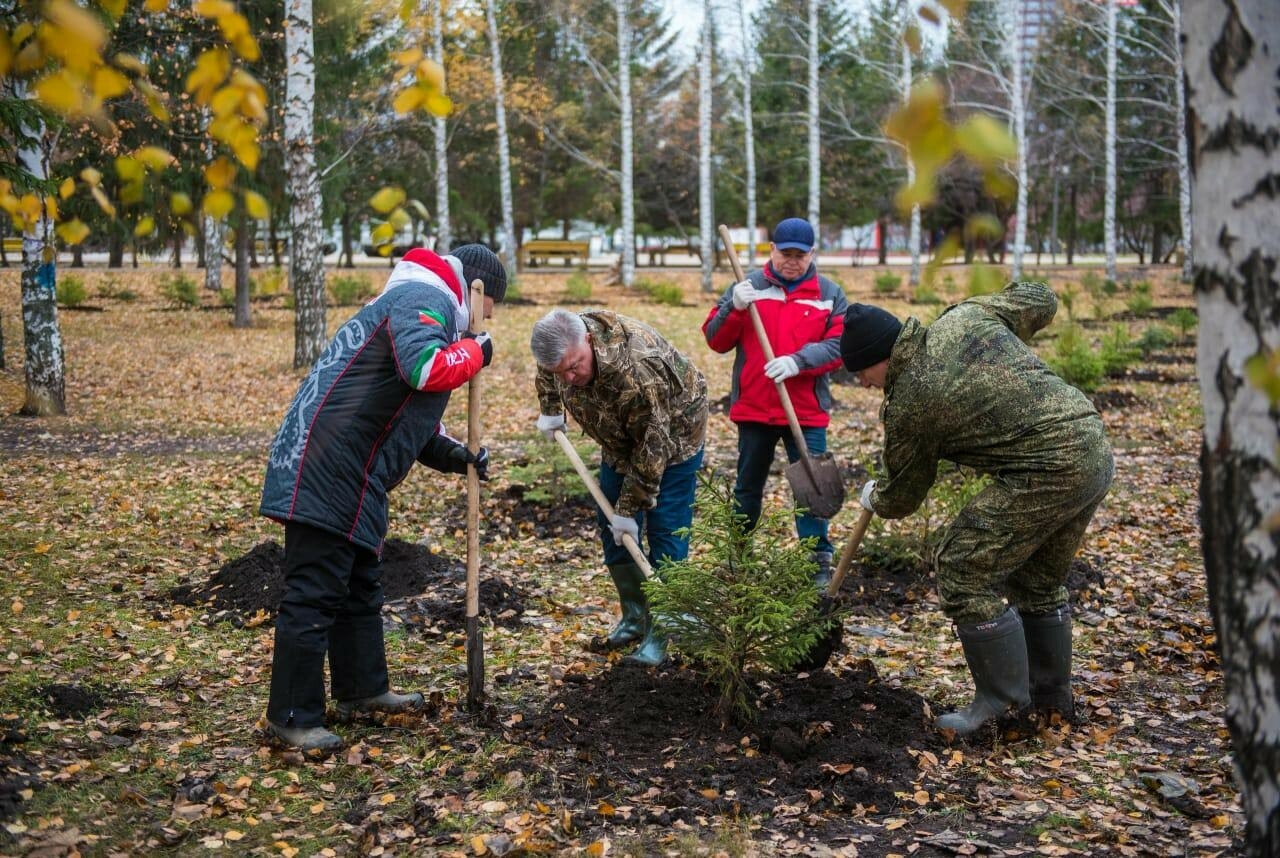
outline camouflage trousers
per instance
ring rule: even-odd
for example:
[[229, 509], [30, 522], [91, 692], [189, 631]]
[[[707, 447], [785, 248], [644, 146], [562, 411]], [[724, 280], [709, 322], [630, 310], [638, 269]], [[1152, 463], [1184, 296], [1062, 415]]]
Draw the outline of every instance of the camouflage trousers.
[[1114, 461], [1105, 441], [1070, 473], [1018, 474], [997, 477], [964, 507], [944, 534], [933, 555], [942, 610], [955, 624], [966, 625], [990, 620], [1004, 613], [1006, 600], [1022, 614], [1042, 614], [1068, 603], [1066, 582], [1072, 561], [1097, 507], [1109, 489], [1114, 473]]

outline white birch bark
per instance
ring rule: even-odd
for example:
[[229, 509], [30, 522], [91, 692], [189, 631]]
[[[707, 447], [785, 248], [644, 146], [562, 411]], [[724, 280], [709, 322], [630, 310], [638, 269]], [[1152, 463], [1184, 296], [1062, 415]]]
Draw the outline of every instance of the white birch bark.
[[821, 136], [819, 124], [820, 111], [819, 88], [819, 61], [818, 0], [808, 0], [808, 106], [807, 114], [809, 181], [807, 218], [813, 227], [817, 241], [815, 252], [821, 247], [820, 222], [821, 162]]
[[486, 0], [485, 4], [488, 24], [493, 82], [499, 162], [500, 198], [502, 213], [502, 230], [500, 254], [507, 272], [515, 272], [515, 244], [511, 176], [511, 165], [505, 103], [505, 85], [501, 57], [501, 49], [493, 0]]
[[633, 145], [634, 135], [631, 84], [631, 33], [627, 0], [615, 0], [618, 48], [618, 82], [620, 109], [621, 159], [620, 169], [621, 185], [621, 244], [620, 273], [622, 285], [627, 288], [633, 285], [635, 274], [635, 241]]
[[1224, 679], [1226, 718], [1234, 750], [1232, 756], [1246, 819], [1246, 855], [1280, 855], [1280, 579], [1280, 407], [1249, 376], [1246, 363], [1280, 351], [1280, 296], [1274, 272], [1280, 261], [1280, 195], [1275, 177], [1280, 176], [1280, 101], [1275, 86], [1280, 66], [1280, 5], [1273, 0], [1185, 0], [1182, 12], [1193, 175], [1194, 282], [1199, 313], [1197, 372], [1200, 381], [1205, 428], [1201, 457], [1201, 522], [1210, 604], [1215, 620]]
[[742, 66], [742, 107], [744, 130], [744, 163], [746, 190], [746, 204], [747, 248], [744, 254], [744, 272], [754, 268], [757, 227], [756, 169], [754, 139], [754, 114], [752, 100], [752, 81], [756, 51], [749, 26], [749, 17], [745, 3], [738, 3], [739, 19], [743, 49]]
[[[57, 312], [56, 279], [56, 251], [52, 241], [50, 220], [43, 215], [23, 234], [23, 256], [20, 288], [24, 338], [25, 401], [18, 413], [31, 416], [53, 416], [66, 414], [64, 349]], [[44, 127], [31, 129], [32, 145], [21, 145], [17, 154], [20, 166], [38, 183], [48, 179], [48, 162], [42, 146]]]
[[1011, 275], [1014, 280], [1019, 279], [1022, 274], [1024, 248], [1026, 243], [1027, 193], [1026, 90], [1024, 79], [1027, 70], [1024, 43], [1024, 19], [1025, 5], [1015, 1], [1010, 12], [1012, 23], [1012, 37], [1008, 40], [1011, 56], [1011, 76], [1010, 103], [1013, 133], [1017, 155], [1016, 171], [1017, 183], [1015, 215], [1014, 244]]
[[[919, 285], [921, 280], [921, 210], [918, 204], [911, 207], [908, 246], [910, 258], [909, 286], [913, 288]], [[904, 105], [909, 101], [913, 80], [911, 49], [903, 38], [901, 50], [902, 61], [901, 92]], [[906, 167], [908, 188], [915, 184], [916, 172], [914, 162], [909, 152], [905, 152], [904, 158]], [[881, 235], [881, 241], [885, 241], [886, 237]], [[909, 14], [909, 7], [903, 14]]]
[[[1194, 256], [1193, 249], [1192, 198], [1190, 165], [1187, 141], [1184, 131], [1187, 118], [1186, 85], [1183, 55], [1180, 45], [1175, 45], [1173, 53], [1175, 78], [1173, 82], [1175, 91], [1176, 117], [1177, 168], [1179, 185], [1179, 211], [1183, 250], [1182, 279], [1187, 282], [1192, 281]], [[1169, 3], [1176, 33], [1182, 33], [1181, 8], [1177, 0]]]
[[214, 292], [221, 291], [222, 284], [223, 246], [226, 236], [223, 222], [214, 218], [202, 217], [201, 220], [204, 231], [206, 267], [204, 277], [204, 285], [206, 289]]
[[310, 367], [319, 356], [327, 340], [322, 225], [322, 203], [314, 147], [315, 73], [312, 0], [286, 0], [285, 41], [287, 72], [284, 124], [287, 178], [290, 206], [289, 286], [295, 302], [295, 327], [294, 368]]
[[700, 54], [698, 62], [699, 78], [699, 213], [701, 260], [701, 288], [703, 292], [710, 292], [714, 289], [712, 279], [715, 260], [715, 240], [712, 179], [711, 148], [712, 95], [712, 0], [703, 0], [704, 15]]
[[1116, 198], [1117, 194], [1116, 158], [1117, 154], [1116, 103], [1117, 93], [1117, 17], [1116, 0], [1105, 0], [1107, 5], [1106, 16], [1106, 82], [1105, 137], [1104, 243], [1106, 262], [1106, 277], [1114, 282], [1117, 278]]
[[[436, 249], [445, 253], [452, 248], [452, 239], [449, 195], [450, 191], [447, 118], [436, 116], [433, 121], [434, 141], [434, 150], [436, 162]], [[444, 68], [443, 30], [444, 0], [434, 0], [431, 28], [432, 47], [431, 56]]]

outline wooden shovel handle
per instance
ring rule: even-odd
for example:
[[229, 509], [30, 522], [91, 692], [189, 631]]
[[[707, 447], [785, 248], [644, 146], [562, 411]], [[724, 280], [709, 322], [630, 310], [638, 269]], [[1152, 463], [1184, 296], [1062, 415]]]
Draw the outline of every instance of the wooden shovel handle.
[[[794, 438], [807, 474], [816, 487], [818, 481], [803, 433], [798, 421], [789, 393], [784, 382], [779, 381], [775, 383], [789, 426]], [[767, 362], [773, 360], [775, 355], [755, 304], [748, 304], [748, 310], [757, 337]], [[720, 224], [719, 233], [732, 267], [736, 282], [741, 282], [745, 277], [735, 251], [730, 233], [726, 225]]]
[[[595, 501], [608, 518], [612, 518], [614, 511], [612, 505], [605, 497], [597, 482], [589, 472], [573, 444], [561, 430], [557, 429], [554, 433], [554, 437], [570, 460]], [[651, 575], [651, 567], [635, 540], [628, 534], [623, 534], [622, 543], [647, 578]]]
[[[478, 529], [480, 480], [475, 464], [469, 464], [467, 470], [468, 503], [467, 508], [467, 569], [466, 592], [466, 617], [475, 617], [479, 615], [479, 536]], [[468, 449], [473, 455], [478, 453], [481, 446], [480, 437], [481, 373], [477, 372], [468, 382]], [[471, 323], [473, 331], [483, 321], [484, 311], [483, 281], [476, 279], [470, 284], [471, 296]]]
[[826, 595], [832, 599], [836, 596], [851, 566], [853, 558], [861, 544], [874, 513], [869, 509], [864, 508], [855, 524], [853, 532], [847, 541], [839, 559], [838, 563], [827, 588]]

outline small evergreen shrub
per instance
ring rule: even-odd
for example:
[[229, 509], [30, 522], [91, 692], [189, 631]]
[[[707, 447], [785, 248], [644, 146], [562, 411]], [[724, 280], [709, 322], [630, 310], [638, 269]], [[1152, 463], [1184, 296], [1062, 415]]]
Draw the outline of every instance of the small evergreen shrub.
[[579, 271], [571, 274], [566, 283], [566, 294], [569, 299], [576, 302], [589, 302], [592, 294], [592, 285], [590, 279], [584, 272]]
[[1126, 308], [1137, 317], [1150, 312], [1154, 305], [1154, 301], [1151, 290], [1151, 283], [1147, 281], [1140, 281], [1134, 284], [1132, 293], [1126, 299]]
[[195, 280], [183, 274], [173, 274], [162, 279], [160, 289], [161, 295], [173, 306], [185, 309], [198, 307], [200, 303], [198, 289]]
[[1077, 294], [1068, 284], [1058, 296], [1059, 303], [1065, 311], [1068, 322], [1075, 322], [1075, 301]]
[[58, 304], [70, 308], [80, 307], [87, 299], [87, 291], [83, 279], [77, 276], [69, 275], [58, 280], [56, 284], [56, 299]]
[[1142, 333], [1134, 344], [1144, 358], [1148, 357], [1155, 352], [1164, 350], [1175, 344], [1174, 335], [1169, 329], [1161, 325], [1151, 325], [1144, 329]]
[[895, 292], [900, 288], [902, 280], [901, 276], [889, 272], [885, 272], [876, 276], [874, 280], [874, 288], [877, 294], [890, 294]]
[[1005, 283], [1001, 269], [976, 263], [972, 268], [968, 288], [967, 297], [975, 297], [997, 293], [1004, 287]]
[[1054, 344], [1053, 352], [1046, 360], [1047, 365], [1066, 382], [1087, 393], [1096, 390], [1104, 376], [1104, 367], [1101, 358], [1095, 353], [1077, 325], [1071, 324], [1064, 328]]
[[925, 305], [938, 305], [943, 303], [943, 300], [932, 286], [926, 283], [921, 283], [915, 288], [913, 298], [914, 303]]
[[[508, 464], [505, 470], [511, 489], [519, 494], [524, 502], [547, 505], [561, 505], [569, 500], [578, 498], [586, 499], [589, 495], [569, 460], [564, 455], [548, 455], [544, 449], [544, 442], [540, 439], [536, 457], [528, 457], [524, 462]], [[596, 455], [595, 448], [587, 450], [579, 449], [579, 455], [589, 464]], [[558, 443], [553, 445], [559, 453]]]
[[715, 710], [722, 726], [755, 720], [747, 674], [752, 667], [785, 672], [802, 659], [826, 631], [829, 620], [821, 615], [818, 590], [814, 587], [810, 540], [797, 542], [792, 534], [794, 510], [780, 507], [766, 508], [755, 530], [745, 532], [745, 518], [735, 511], [731, 479], [700, 475], [687, 560], [667, 563], [643, 586], [655, 619], [671, 636], [671, 645], [690, 657], [696, 671], [720, 691]]
[[282, 292], [287, 284], [286, 274], [282, 268], [274, 267], [261, 272], [251, 280], [251, 296], [262, 298], [273, 298]]
[[1178, 339], [1181, 344], [1189, 340], [1190, 331], [1196, 328], [1198, 323], [1198, 316], [1195, 310], [1187, 307], [1179, 307], [1169, 315], [1168, 321], [1178, 329], [1179, 335]]
[[673, 306], [681, 306], [683, 302], [683, 294], [679, 286], [672, 283], [642, 279], [634, 280], [634, 287], [645, 294], [655, 303]]
[[1140, 350], [1134, 342], [1125, 325], [1117, 323], [1103, 336], [1099, 353], [1105, 376], [1113, 377], [1122, 375], [1126, 369], [1137, 362], [1141, 356]]
[[367, 277], [356, 275], [338, 275], [328, 279], [328, 290], [336, 306], [346, 306], [363, 303], [374, 295], [374, 288]]
[[136, 292], [121, 285], [120, 281], [115, 276], [107, 276], [99, 285], [97, 292], [99, 298], [110, 300], [118, 300], [126, 303], [130, 303], [137, 300], [138, 296]]

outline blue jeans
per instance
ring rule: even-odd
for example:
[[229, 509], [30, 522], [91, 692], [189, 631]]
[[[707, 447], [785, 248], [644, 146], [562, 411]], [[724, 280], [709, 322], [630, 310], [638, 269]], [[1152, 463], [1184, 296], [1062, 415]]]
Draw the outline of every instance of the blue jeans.
[[[654, 570], [658, 570], [664, 560], [680, 561], [687, 557], [689, 545], [687, 536], [677, 535], [676, 531], [690, 526], [692, 522], [697, 473], [702, 463], [704, 451], [700, 448], [695, 454], [682, 462], [667, 467], [661, 479], [655, 508], [637, 513], [636, 518], [642, 537], [642, 551], [647, 542], [646, 556]], [[606, 566], [634, 562], [624, 546], [615, 544], [608, 521], [603, 512], [598, 510], [597, 517]], [[602, 462], [599, 481], [602, 493], [611, 505], [616, 505], [622, 489], [623, 475]]]
[[[789, 463], [800, 461], [800, 452], [788, 426], [775, 426], [761, 423], [739, 422], [737, 476], [734, 492], [735, 504], [738, 512], [747, 518], [747, 531], [754, 529], [761, 515], [763, 491], [774, 459], [777, 442], [783, 441]], [[797, 534], [802, 539], [811, 537], [816, 539], [814, 551], [832, 552], [833, 548], [828, 536], [828, 521], [806, 514], [796, 515]], [[824, 453], [827, 448], [825, 427], [801, 427], [810, 454]]]

